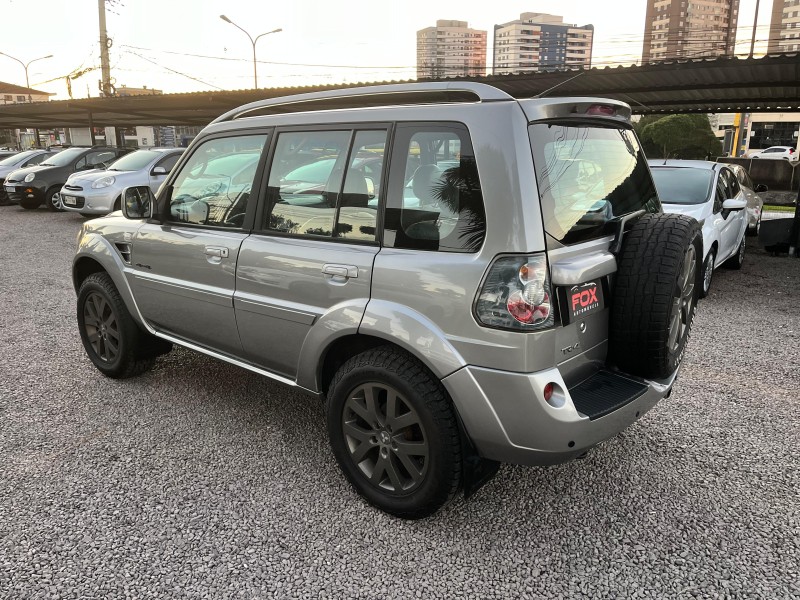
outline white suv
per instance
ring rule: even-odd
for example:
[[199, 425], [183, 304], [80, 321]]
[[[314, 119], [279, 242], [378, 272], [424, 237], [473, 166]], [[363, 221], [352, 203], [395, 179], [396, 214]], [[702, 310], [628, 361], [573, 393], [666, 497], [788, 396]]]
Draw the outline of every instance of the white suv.
[[663, 213], [651, 174], [630, 122], [630, 107], [617, 101], [591, 98], [516, 99], [486, 84], [456, 82], [381, 86], [322, 92], [255, 102], [223, 115], [199, 134], [155, 197], [149, 187], [128, 188], [123, 194], [123, 214], [84, 223], [73, 267], [79, 333], [91, 362], [110, 378], [143, 373], [173, 342], [253, 371], [325, 401], [331, 448], [345, 476], [368, 501], [393, 514], [412, 519], [431, 514], [461, 492], [468, 496], [493, 475], [500, 461], [541, 466], [571, 460], [636, 421], [672, 390], [695, 313], [702, 265], [702, 240], [696, 219]]

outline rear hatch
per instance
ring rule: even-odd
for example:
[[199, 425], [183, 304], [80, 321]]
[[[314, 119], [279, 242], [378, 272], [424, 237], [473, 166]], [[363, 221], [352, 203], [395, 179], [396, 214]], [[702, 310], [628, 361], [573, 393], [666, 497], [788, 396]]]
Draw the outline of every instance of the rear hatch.
[[660, 212], [661, 206], [647, 163], [637, 139], [625, 115], [619, 115], [619, 105], [565, 104], [558, 107], [562, 110], [550, 110], [551, 117], [529, 124], [529, 133], [538, 188], [556, 310], [556, 361], [567, 385], [577, 384], [605, 366], [608, 350], [609, 310], [617, 262], [609, 249], [622, 218], [638, 211]]

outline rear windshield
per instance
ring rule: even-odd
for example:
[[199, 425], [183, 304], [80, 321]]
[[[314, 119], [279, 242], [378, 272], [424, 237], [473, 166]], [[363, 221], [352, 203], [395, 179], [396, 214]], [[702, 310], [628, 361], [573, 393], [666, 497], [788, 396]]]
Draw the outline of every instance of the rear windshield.
[[709, 199], [714, 176], [714, 171], [710, 169], [702, 169], [682, 167], [653, 167], [652, 172], [661, 202], [669, 204], [675, 204], [690, 205], [703, 203]]
[[629, 130], [620, 128], [553, 123], [538, 123], [530, 126], [529, 131], [545, 229], [546, 233], [563, 244], [573, 244], [604, 236], [614, 232], [610, 223], [619, 217], [641, 209], [651, 212], [660, 212], [660, 203], [647, 164], [634, 133]]

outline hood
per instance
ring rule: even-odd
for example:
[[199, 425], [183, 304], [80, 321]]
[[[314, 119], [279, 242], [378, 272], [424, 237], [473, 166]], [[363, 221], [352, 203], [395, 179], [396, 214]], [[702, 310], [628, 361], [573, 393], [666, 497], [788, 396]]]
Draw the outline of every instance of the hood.
[[65, 185], [72, 185], [86, 188], [90, 187], [95, 182], [106, 177], [111, 176], [115, 178], [114, 187], [126, 187], [136, 185], [148, 185], [148, 170], [142, 171], [118, 171], [100, 170], [95, 170], [78, 172], [70, 175]]
[[16, 170], [18, 170], [16, 166], [0, 166], [0, 178], [4, 178], [11, 173]]
[[687, 215], [692, 217], [701, 222], [707, 215], [710, 204], [711, 203], [707, 202], [700, 204], [689, 205], [664, 203], [662, 200], [662, 205], [664, 212], [670, 213]]
[[54, 167], [37, 165], [37, 166], [28, 167], [20, 169], [10, 171], [7, 175], [8, 178], [12, 178], [16, 181], [20, 181], [24, 179], [29, 173], [36, 172], [46, 171], [52, 169], [60, 169], [63, 167]]
[[115, 173], [109, 173], [105, 170], [101, 169], [90, 169], [92, 170], [79, 171], [72, 174], [68, 177], [66, 184], [72, 185], [73, 184], [81, 185], [83, 183], [91, 183], [107, 175], [115, 175]]

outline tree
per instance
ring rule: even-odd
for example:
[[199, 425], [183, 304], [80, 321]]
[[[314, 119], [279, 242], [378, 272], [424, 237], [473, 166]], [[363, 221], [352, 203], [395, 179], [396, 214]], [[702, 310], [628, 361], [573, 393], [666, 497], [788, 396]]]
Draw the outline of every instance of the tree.
[[677, 114], [663, 117], [646, 124], [641, 129], [640, 135], [647, 154], [650, 158], [706, 159], [722, 154], [722, 145], [714, 134], [706, 115], [695, 115]]

